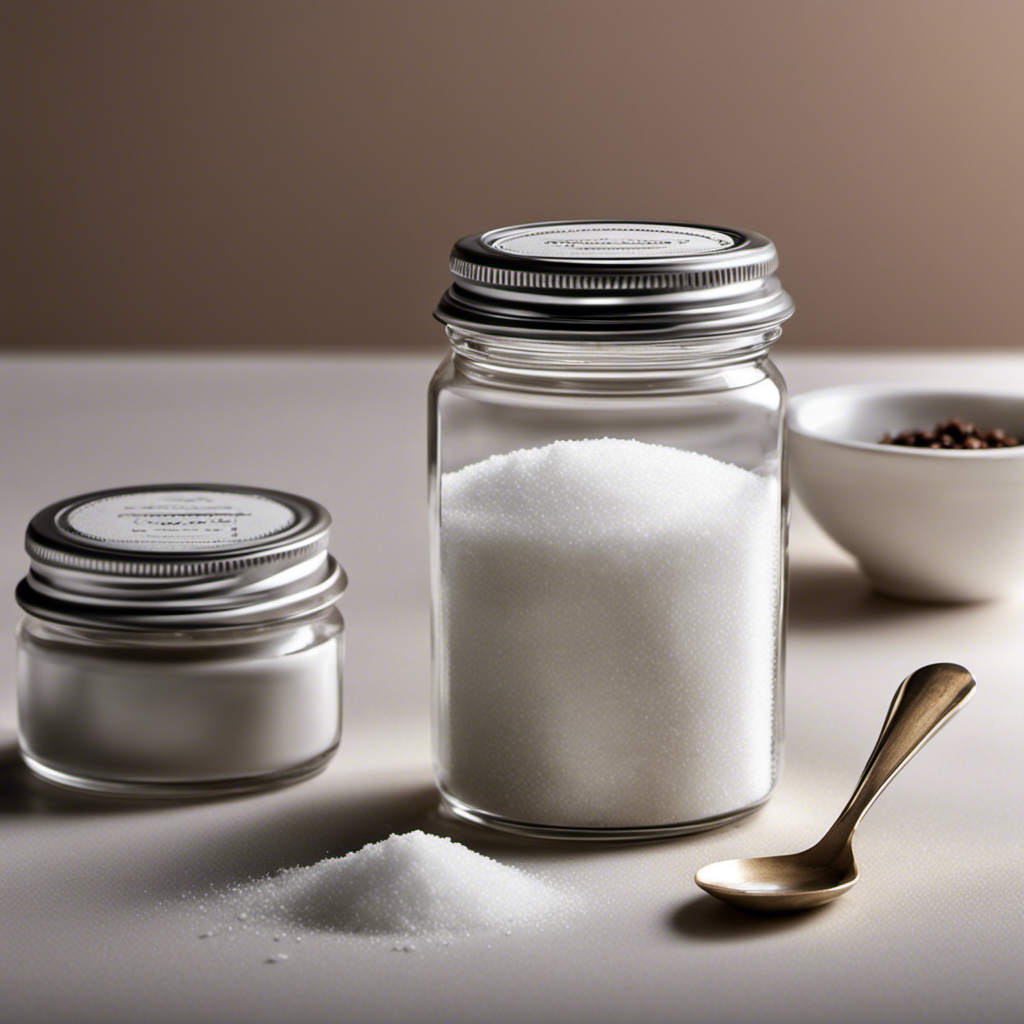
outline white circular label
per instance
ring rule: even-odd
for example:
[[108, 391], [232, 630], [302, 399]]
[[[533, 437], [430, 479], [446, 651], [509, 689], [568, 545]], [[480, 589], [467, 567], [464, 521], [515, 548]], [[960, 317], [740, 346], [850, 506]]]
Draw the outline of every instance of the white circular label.
[[493, 239], [483, 238], [487, 245], [499, 251], [519, 256], [572, 260], [616, 259], [626, 260], [685, 257], [724, 251], [736, 247], [738, 243], [733, 236], [711, 229], [682, 225], [666, 225], [635, 223], [590, 223], [531, 226], [509, 232], [499, 231]]
[[253, 494], [217, 491], [182, 490], [140, 492], [114, 495], [89, 502], [58, 518], [58, 524], [65, 532], [87, 538], [113, 548], [155, 552], [232, 548], [279, 533], [295, 523], [298, 516], [292, 509], [271, 498]]

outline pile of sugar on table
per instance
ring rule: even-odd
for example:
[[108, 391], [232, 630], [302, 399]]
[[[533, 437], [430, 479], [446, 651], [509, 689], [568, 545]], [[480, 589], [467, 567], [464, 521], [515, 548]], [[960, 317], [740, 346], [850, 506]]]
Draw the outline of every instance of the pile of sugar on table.
[[[448, 839], [415, 831], [369, 845], [342, 857], [329, 858], [309, 866], [290, 869], [266, 879], [239, 887], [231, 896], [237, 919], [250, 928], [267, 921], [292, 933], [328, 933], [402, 940], [505, 931], [515, 926], [555, 921], [567, 906], [567, 897], [555, 888], [517, 868], [498, 863]], [[275, 950], [268, 963], [287, 959], [289, 955]], [[407, 952], [414, 948], [406, 943], [393, 947]], [[199, 937], [213, 937], [217, 932], [205, 932]]]

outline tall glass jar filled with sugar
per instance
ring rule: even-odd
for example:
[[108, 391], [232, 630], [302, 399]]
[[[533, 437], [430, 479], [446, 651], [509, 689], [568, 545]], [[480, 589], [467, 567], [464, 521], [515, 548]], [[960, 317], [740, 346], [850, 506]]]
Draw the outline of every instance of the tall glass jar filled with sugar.
[[533, 224], [495, 230], [459, 240], [450, 259], [455, 281], [435, 310], [452, 346], [431, 384], [429, 445], [432, 533], [435, 770], [445, 807], [462, 819], [522, 833], [571, 838], [646, 838], [712, 828], [751, 812], [770, 798], [780, 758], [788, 506], [784, 450], [784, 385], [767, 354], [794, 306], [776, 277], [777, 253], [768, 238], [749, 232], [683, 223], [587, 222]]

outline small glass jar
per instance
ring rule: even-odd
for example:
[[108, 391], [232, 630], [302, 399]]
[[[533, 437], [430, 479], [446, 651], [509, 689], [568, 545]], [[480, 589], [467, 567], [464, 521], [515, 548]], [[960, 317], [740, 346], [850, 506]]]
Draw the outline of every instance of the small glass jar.
[[185, 484], [96, 492], [54, 504], [32, 519], [25, 542], [33, 563], [16, 596], [26, 613], [18, 630], [18, 698], [20, 746], [27, 766], [47, 781], [98, 793], [164, 798], [244, 791], [302, 779], [324, 768], [339, 744], [344, 623], [335, 605], [346, 584], [344, 572], [326, 550], [330, 517], [319, 504], [298, 496], [264, 489]]
[[784, 453], [784, 385], [767, 354], [794, 306], [774, 275], [778, 260], [770, 240], [751, 233], [692, 225], [576, 221], [501, 229], [459, 241], [451, 257], [455, 282], [437, 308], [453, 348], [430, 386], [435, 773], [445, 806], [458, 817], [510, 831], [565, 838], [646, 838], [710, 829], [756, 810], [774, 790], [780, 760], [788, 503]]

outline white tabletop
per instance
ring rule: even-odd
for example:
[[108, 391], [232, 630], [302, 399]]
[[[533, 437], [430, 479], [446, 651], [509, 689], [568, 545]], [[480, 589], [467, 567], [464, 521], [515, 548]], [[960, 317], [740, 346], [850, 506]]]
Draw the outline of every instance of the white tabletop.
[[[717, 832], [649, 845], [532, 845], [449, 825], [437, 817], [429, 767], [427, 554], [425, 502], [425, 393], [435, 358], [348, 358], [290, 360], [5, 359], [1, 364], [0, 586], [10, 596], [27, 563], [20, 542], [29, 515], [53, 500], [100, 487], [165, 480], [207, 479], [270, 486], [315, 496], [334, 513], [333, 548], [352, 580], [342, 604], [348, 626], [344, 737], [340, 754], [322, 776], [298, 786], [242, 799], [161, 807], [92, 803], [61, 796], [30, 780], [15, 756], [13, 672], [0, 675], [0, 1017], [4, 1024], [323, 1021], [373, 1024], [433, 1022], [721, 1022], [727, 1024], [1002, 1022], [1024, 1018], [1021, 984], [1023, 643], [1020, 603], [936, 607], [898, 603], [872, 595], [852, 563], [796, 509], [793, 532], [785, 768], [777, 793], [761, 813]], [[388, 944], [335, 935], [305, 934], [285, 964], [264, 962], [282, 946], [260, 927], [197, 938], [213, 922], [195, 895], [288, 866], [311, 863], [415, 827], [446, 834], [506, 863], [543, 871], [581, 895], [581, 908], [566, 927], [527, 929], [395, 953]], [[980, 683], [975, 701], [914, 760], [869, 814], [856, 839], [862, 879], [846, 898], [809, 915], [762, 919], [718, 905], [694, 888], [692, 873], [709, 860], [799, 849], [816, 840], [849, 796], [899, 680], [918, 665], [946, 660], [966, 664]], [[1024, 356], [789, 356], [777, 358], [792, 391], [861, 380], [996, 384], [1024, 391]], [[0, 606], [4, 660], [13, 664], [13, 597]]]

